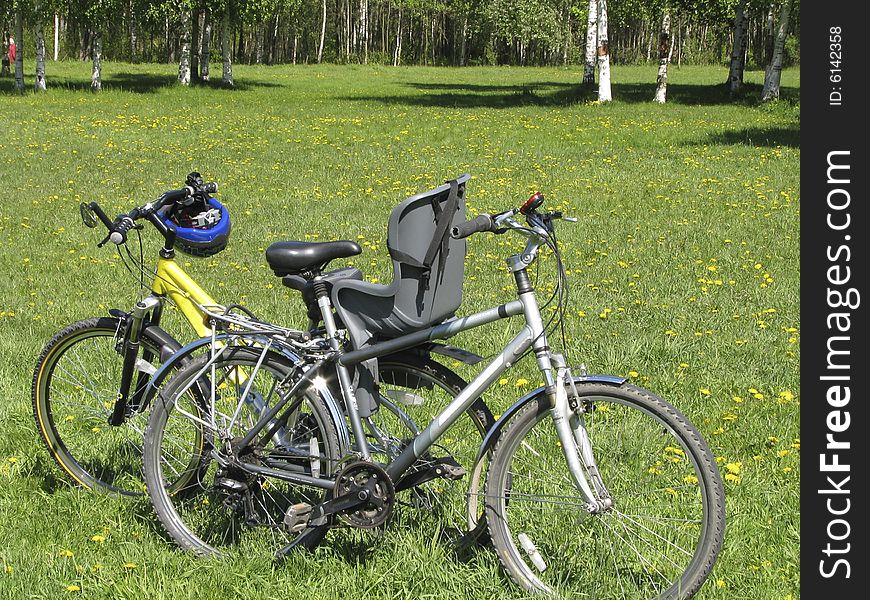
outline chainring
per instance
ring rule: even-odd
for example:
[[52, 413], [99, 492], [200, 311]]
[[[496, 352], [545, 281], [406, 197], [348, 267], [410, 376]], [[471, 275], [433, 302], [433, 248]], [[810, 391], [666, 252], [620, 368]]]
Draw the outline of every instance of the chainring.
[[362, 461], [358, 461], [349, 464], [339, 473], [333, 493], [334, 498], [350, 493], [363, 494], [368, 493], [368, 498], [366, 503], [350, 511], [339, 514], [339, 518], [350, 525], [358, 528], [369, 529], [383, 525], [391, 514], [395, 504], [395, 486], [386, 471], [379, 464]]

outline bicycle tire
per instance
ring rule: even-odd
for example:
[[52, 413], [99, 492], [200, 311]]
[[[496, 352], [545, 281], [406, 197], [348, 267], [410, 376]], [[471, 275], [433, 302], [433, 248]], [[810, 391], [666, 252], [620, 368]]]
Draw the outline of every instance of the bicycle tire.
[[[123, 358], [117, 347], [120, 341], [121, 320], [105, 316], [91, 318], [72, 323], [54, 335], [42, 350], [35, 367], [31, 388], [33, 413], [39, 434], [50, 455], [71, 482], [82, 487], [127, 496], [141, 496], [144, 492], [141, 457], [146, 405], [117, 427], [109, 425], [108, 420], [117, 397]], [[146, 327], [141, 334], [142, 347], [159, 359], [161, 343]]]
[[545, 395], [537, 396], [509, 422], [495, 449], [486, 484], [486, 511], [491, 540], [501, 562], [512, 579], [528, 592], [547, 593], [563, 597], [684, 599], [693, 596], [708, 576], [721, 547], [725, 527], [724, 492], [714, 457], [696, 429], [677, 409], [652, 393], [628, 384], [620, 386], [580, 382], [577, 389], [585, 406], [594, 409], [584, 414], [596, 461], [614, 504], [611, 510], [595, 515], [583, 509], [584, 500], [572, 482], [550, 414], [550, 403]]
[[[420, 425], [425, 426], [468, 384], [464, 379], [444, 365], [430, 358], [408, 353], [389, 356], [378, 360], [378, 373], [381, 401], [382, 405], [372, 418], [393, 436], [416, 435]], [[466, 493], [469, 476], [467, 472], [460, 480], [439, 478], [402, 493], [403, 503], [417, 509], [416, 518], [434, 520], [444, 538], [452, 542], [474, 539], [485, 529], [480, 515], [475, 515], [470, 528]], [[478, 398], [440, 439], [437, 445], [430, 450], [434, 458], [451, 457], [469, 473], [485, 435], [495, 421], [491, 411], [482, 398]], [[413, 426], [404, 423], [397, 411], [411, 418]], [[420, 404], [403, 403], [401, 399], [409, 397]], [[418, 468], [426, 462], [419, 461]]]
[[[271, 390], [262, 401], [266, 407], [282, 381], [294, 372], [294, 364], [284, 357], [271, 353], [258, 365], [260, 350], [246, 347], [231, 347], [213, 363], [215, 376], [210, 385], [215, 395], [187, 394], [186, 388], [200, 380], [208, 356], [200, 357], [180, 369], [155, 399], [146, 430], [143, 456], [146, 486], [158, 519], [169, 536], [182, 548], [203, 556], [223, 556], [239, 545], [267, 545], [272, 554], [293, 543], [296, 537], [282, 525], [290, 506], [302, 503], [313, 505], [326, 498], [322, 489], [291, 484], [275, 478], [221, 468], [214, 456], [227, 457], [225, 444], [241, 438], [259, 416], [237, 410], [244, 386], [250, 380], [252, 393], [258, 394], [261, 389]], [[274, 460], [313, 474], [315, 463], [321, 475], [328, 475], [336, 469], [341, 457], [338, 434], [325, 401], [310, 386], [299, 391], [300, 406], [293, 414], [293, 427], [288, 426], [280, 447], [272, 438], [245, 458], [265, 465]], [[226, 416], [230, 427], [217, 444], [208, 424], [211, 411], [210, 402], [215, 402], [214, 422]], [[306, 538], [306, 546], [316, 545], [326, 532], [325, 528]], [[311, 439], [318, 445], [316, 457], [310, 445]]]

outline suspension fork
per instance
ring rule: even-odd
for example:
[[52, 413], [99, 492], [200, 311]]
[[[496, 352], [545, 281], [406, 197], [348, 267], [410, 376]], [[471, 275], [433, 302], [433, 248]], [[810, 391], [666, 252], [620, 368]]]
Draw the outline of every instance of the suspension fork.
[[[563, 356], [559, 354], [551, 354], [552, 362], [557, 371], [556, 381], [554, 385], [548, 387], [547, 392], [552, 407], [551, 414], [572, 479], [575, 485], [582, 494], [587, 503], [585, 507], [591, 514], [603, 512], [613, 507], [613, 502], [605, 486], [598, 470], [588, 433], [583, 416], [583, 408], [580, 404], [573, 378]], [[569, 384], [572, 389], [574, 399], [578, 404], [572, 408], [568, 395]]]
[[[137, 365], [137, 359], [140, 347], [140, 339], [144, 320], [149, 311], [161, 305], [161, 300], [152, 294], [136, 303], [128, 320], [122, 351], [123, 360], [120, 385], [117, 397], [114, 404], [112, 413], [107, 421], [113, 426], [121, 425], [126, 420], [130, 388]], [[141, 391], [144, 387], [139, 380], [135, 396], [138, 400], [141, 396]], [[139, 408], [130, 401], [129, 405], [133, 408]]]

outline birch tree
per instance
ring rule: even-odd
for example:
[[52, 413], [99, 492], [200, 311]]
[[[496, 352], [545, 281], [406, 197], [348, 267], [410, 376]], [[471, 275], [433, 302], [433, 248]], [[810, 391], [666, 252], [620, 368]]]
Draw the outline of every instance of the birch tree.
[[40, 16], [36, 28], [36, 68], [34, 88], [37, 92], [46, 91], [45, 64], [45, 41], [42, 20]]
[[671, 19], [669, 6], [665, 5], [663, 12], [661, 28], [659, 38], [659, 65], [656, 90], [654, 98], [655, 102], [662, 103], [666, 103], [667, 87], [668, 67], [671, 57], [672, 47], [670, 37]]
[[780, 83], [784, 51], [785, 40], [787, 35], [792, 2], [789, 0], [785, 0], [782, 6], [782, 10], [774, 46], [771, 62], [766, 71], [762, 95], [762, 99], [764, 102], [778, 99], [780, 94]]
[[24, 83], [23, 58], [23, 18], [20, 5], [16, 2], [15, 9], [15, 13], [14, 17], [15, 23], [14, 27], [15, 31], [16, 47], [16, 51], [14, 68], [15, 84], [15, 90], [20, 93], [23, 93], [25, 88]]
[[102, 87], [101, 74], [102, 48], [102, 33], [98, 30], [93, 32], [92, 39], [93, 44], [92, 51], [92, 67], [91, 90], [94, 92], [100, 92]]
[[599, 82], [599, 87], [598, 100], [601, 102], [608, 102], [612, 100], [612, 95], [610, 73], [610, 63], [608, 41], [607, 12], [607, 0], [598, 0], [597, 47]]
[[232, 25], [230, 8], [227, 4], [223, 9], [221, 35], [222, 71], [222, 83], [229, 87], [234, 87], [232, 65]]
[[179, 83], [184, 86], [189, 86], [191, 77], [191, 66], [190, 62], [191, 56], [191, 17], [190, 12], [185, 10], [182, 13], [181, 42], [178, 78]]
[[742, 89], [744, 69], [745, 67], [746, 32], [747, 16], [745, 11], [747, 0], [741, 0], [736, 8], [733, 30], [733, 47], [731, 55], [728, 81], [730, 94], [735, 95]]
[[595, 77], [598, 31], [597, 32], [598, 15], [598, 0], [589, 0], [588, 5], [588, 12], [585, 51], [584, 69], [583, 84], [595, 84]]
[[207, 82], [210, 80], [210, 68], [209, 70], [210, 60], [212, 31], [211, 12], [209, 8], [205, 8], [203, 16], [203, 28], [201, 53], [200, 80]]
[[319, 65], [322, 61], [323, 52], [325, 40], [327, 19], [327, 0], [322, 0], [322, 23], [321, 28], [320, 39], [317, 54], [317, 62]]

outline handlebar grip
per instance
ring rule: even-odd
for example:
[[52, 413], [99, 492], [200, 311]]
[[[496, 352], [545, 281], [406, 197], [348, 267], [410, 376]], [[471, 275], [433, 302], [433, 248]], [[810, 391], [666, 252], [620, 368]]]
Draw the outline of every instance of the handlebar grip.
[[466, 238], [475, 233], [482, 232], [491, 231], [493, 227], [492, 217], [486, 214], [482, 214], [472, 220], [463, 223], [452, 228], [451, 235], [454, 239], [461, 239]]
[[127, 215], [123, 215], [113, 227], [109, 235], [109, 241], [116, 245], [120, 245], [126, 241], [128, 232], [135, 224], [132, 218]]
[[163, 193], [161, 200], [164, 205], [167, 204], [185, 199], [194, 193], [193, 188], [187, 186], [176, 190], [170, 190]]

